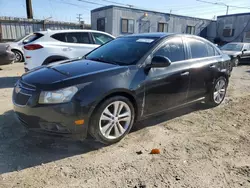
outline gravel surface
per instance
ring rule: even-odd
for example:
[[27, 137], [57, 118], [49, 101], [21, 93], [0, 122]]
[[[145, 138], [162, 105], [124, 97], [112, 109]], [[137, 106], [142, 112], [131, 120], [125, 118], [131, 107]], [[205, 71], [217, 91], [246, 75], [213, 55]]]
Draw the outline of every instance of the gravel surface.
[[[23, 65], [19, 63], [0, 67], [0, 188], [20, 187], [51, 188], [57, 187], [64, 188], [73, 187], [96, 188], [130, 187], [135, 188], [170, 187], [177, 188], [181, 187], [196, 188], [224, 188], [250, 187], [250, 84], [250, 67], [245, 65], [235, 68], [231, 77], [227, 96], [224, 103], [219, 107], [208, 109], [202, 103], [137, 123], [137, 128], [124, 139], [115, 145], [105, 147], [101, 144], [88, 140], [83, 142], [70, 140], [35, 137], [28, 134], [24, 128], [15, 120], [12, 108], [11, 96], [14, 83], [23, 72]], [[150, 154], [152, 148], [160, 149], [160, 154], [154, 155]]]

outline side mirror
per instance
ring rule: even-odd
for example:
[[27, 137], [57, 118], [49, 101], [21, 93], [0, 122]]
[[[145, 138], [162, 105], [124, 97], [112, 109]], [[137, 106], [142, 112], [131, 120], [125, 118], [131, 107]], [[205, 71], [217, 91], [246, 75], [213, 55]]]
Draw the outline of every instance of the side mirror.
[[24, 44], [24, 45], [28, 43], [29, 41], [25, 39], [25, 41], [24, 39], [22, 43]]
[[163, 67], [167, 67], [171, 64], [171, 60], [168, 58], [164, 56], [154, 56], [152, 59], [151, 63], [151, 67], [159, 67], [157, 68]]
[[243, 49], [243, 52], [247, 51], [247, 49]]

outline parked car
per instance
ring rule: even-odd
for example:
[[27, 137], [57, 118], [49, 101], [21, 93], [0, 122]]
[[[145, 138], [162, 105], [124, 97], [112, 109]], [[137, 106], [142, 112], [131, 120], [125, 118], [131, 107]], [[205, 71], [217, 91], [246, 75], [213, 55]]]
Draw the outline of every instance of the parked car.
[[234, 66], [238, 66], [241, 61], [241, 60], [245, 59], [249, 59], [250, 61], [250, 43], [229, 43], [221, 47], [222, 52], [230, 56], [234, 65]]
[[25, 70], [27, 71], [42, 65], [47, 65], [53, 62], [73, 58], [79, 57], [83, 56], [97, 47], [106, 43], [114, 39], [112, 35], [103, 32], [91, 30], [48, 30], [50, 31], [35, 32], [29, 39], [25, 41], [26, 45], [24, 46], [25, 60]]
[[11, 52], [10, 47], [8, 44], [4, 43], [0, 43], [0, 65], [4, 65], [12, 63], [14, 61], [14, 57], [15, 57], [13, 52]]
[[27, 35], [26, 35], [16, 39], [16, 40], [12, 42], [8, 42], [7, 44], [9, 44], [12, 52], [15, 54], [15, 62], [23, 62], [24, 60], [24, 50], [23, 52], [24, 41], [28, 39], [29, 38], [31, 34]]
[[83, 139], [88, 133], [101, 142], [111, 144], [119, 141], [128, 133], [135, 122], [153, 115], [177, 108], [195, 102], [203, 101], [212, 106], [220, 105], [225, 97], [230, 74], [230, 57], [222, 53], [215, 45], [204, 39], [196, 36], [161, 33], [147, 33], [120, 37], [94, 50], [81, 59], [75, 60], [68, 60], [37, 68], [23, 75], [16, 85], [13, 92], [14, 109], [20, 121], [30, 129], [50, 132], [50, 133], [71, 135]]

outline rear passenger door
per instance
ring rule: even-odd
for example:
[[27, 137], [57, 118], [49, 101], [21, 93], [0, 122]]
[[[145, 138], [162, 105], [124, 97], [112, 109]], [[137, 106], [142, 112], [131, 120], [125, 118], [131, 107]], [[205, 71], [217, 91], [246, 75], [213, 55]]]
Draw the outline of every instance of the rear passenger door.
[[60, 33], [52, 35], [51, 37], [60, 42], [55, 42], [53, 45], [60, 49], [60, 53], [62, 53], [65, 57], [74, 58], [83, 56], [94, 49], [100, 45], [95, 45], [91, 37], [90, 33], [86, 32], [69, 32], [67, 33]]
[[220, 62], [221, 58], [219, 53], [210, 43], [200, 39], [188, 37], [186, 37], [186, 43], [188, 48], [190, 65], [190, 73], [191, 79], [188, 96], [188, 100], [190, 101], [198, 99], [205, 96], [205, 95], [208, 91], [209, 87], [210, 88], [216, 73], [216, 69], [218, 66], [218, 62]]

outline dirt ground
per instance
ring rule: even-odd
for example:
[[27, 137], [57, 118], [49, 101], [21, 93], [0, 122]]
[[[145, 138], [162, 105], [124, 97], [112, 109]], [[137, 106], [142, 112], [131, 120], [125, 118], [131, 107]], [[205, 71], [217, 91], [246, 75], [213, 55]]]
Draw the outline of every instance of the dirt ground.
[[[208, 110], [203, 104], [195, 105], [173, 112], [146, 120], [137, 124], [137, 129], [131, 133], [122, 141], [114, 145], [106, 147], [89, 139], [83, 142], [62, 139], [33, 137], [27, 134], [24, 128], [15, 120], [12, 108], [11, 96], [14, 83], [23, 72], [23, 64], [13, 64], [15, 65], [2, 66], [0, 72], [0, 188], [20, 187], [51, 188], [57, 187], [64, 188], [73, 187], [96, 188], [114, 188], [119, 187], [146, 188], [158, 187], [165, 188], [170, 187], [177, 188], [181, 187], [196, 188], [224, 188], [250, 187], [250, 66], [244, 65], [234, 69], [225, 101], [221, 106]], [[149, 154], [152, 148], [159, 148], [162, 153], [158, 155]]]

